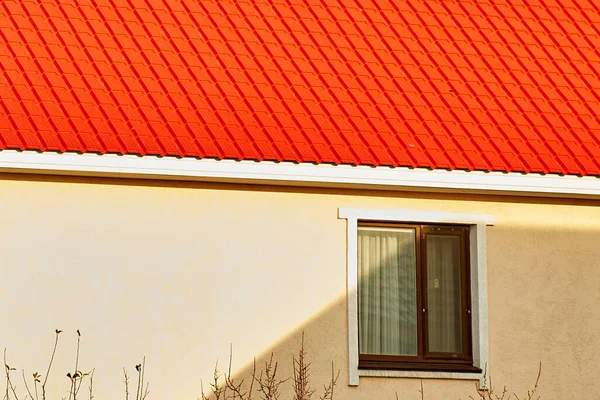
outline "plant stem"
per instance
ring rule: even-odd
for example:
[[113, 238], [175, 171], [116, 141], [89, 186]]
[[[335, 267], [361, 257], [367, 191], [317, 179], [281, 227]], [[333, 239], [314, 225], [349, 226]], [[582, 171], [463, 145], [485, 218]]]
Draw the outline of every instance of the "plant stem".
[[56, 336], [55, 337], [55, 341], [53, 350], [52, 354], [45, 377], [44, 381], [42, 385], [42, 400], [46, 400], [46, 395], [45, 388], [47, 381], [51, 368], [54, 358], [59, 338], [59, 333], [61, 332], [57, 329], [55, 332]]

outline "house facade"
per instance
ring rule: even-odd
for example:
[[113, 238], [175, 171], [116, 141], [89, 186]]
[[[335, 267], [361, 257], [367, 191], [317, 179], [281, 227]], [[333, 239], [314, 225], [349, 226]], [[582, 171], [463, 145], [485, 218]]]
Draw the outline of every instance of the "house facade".
[[[61, 331], [47, 389], [51, 397], [67, 397], [77, 354], [79, 371], [94, 371], [94, 398], [118, 398], [125, 395], [123, 367], [129, 371], [130, 390], [135, 392], [137, 364], [145, 357], [145, 380], [150, 382], [148, 399], [194, 398], [207, 389], [215, 368], [249, 383], [254, 358], [259, 372], [272, 353], [282, 380], [292, 375], [303, 335], [313, 389], [320, 389], [338, 369], [337, 399], [420, 399], [442, 399], [475, 397], [486, 376], [520, 395], [533, 388], [541, 364], [538, 392], [545, 399], [587, 398], [595, 391], [595, 355], [600, 348], [597, 281], [600, 252], [600, 156], [598, 10], [593, 3], [529, 3], [406, 1], [323, 2], [156, 1], [29, 2], [17, 0], [0, 4], [0, 263], [3, 293], [0, 340], [19, 390], [25, 389], [19, 375], [46, 374], [57, 328]], [[291, 381], [281, 384], [282, 397], [292, 397]]]

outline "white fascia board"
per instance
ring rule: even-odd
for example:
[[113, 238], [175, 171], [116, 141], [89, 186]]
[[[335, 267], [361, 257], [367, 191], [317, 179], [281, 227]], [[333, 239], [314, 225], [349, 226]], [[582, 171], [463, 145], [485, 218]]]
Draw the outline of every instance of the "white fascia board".
[[205, 159], [104, 154], [106, 155], [5, 150], [0, 152], [0, 172], [11, 172], [84, 176], [123, 177], [159, 179], [256, 183], [307, 186], [353, 187], [396, 190], [436, 190], [467, 191], [559, 196], [600, 197], [600, 178], [570, 176], [472, 171], [456, 171], [382, 167], [318, 164], [285, 162], [220, 160]]

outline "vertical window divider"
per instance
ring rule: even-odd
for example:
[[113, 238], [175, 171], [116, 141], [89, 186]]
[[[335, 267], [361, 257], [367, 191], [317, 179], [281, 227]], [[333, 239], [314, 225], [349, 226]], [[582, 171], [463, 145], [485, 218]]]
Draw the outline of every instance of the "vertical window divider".
[[418, 353], [420, 359], [424, 359], [425, 349], [424, 350], [425, 337], [424, 316], [426, 304], [423, 294], [423, 288], [422, 284], [423, 280], [422, 255], [421, 251], [420, 251], [422, 243], [422, 232], [421, 225], [417, 225], [415, 230], [416, 234], [416, 249], [415, 249], [417, 265], [416, 266], [417, 272], [416, 270], [417, 302], [417, 315], [418, 343]]

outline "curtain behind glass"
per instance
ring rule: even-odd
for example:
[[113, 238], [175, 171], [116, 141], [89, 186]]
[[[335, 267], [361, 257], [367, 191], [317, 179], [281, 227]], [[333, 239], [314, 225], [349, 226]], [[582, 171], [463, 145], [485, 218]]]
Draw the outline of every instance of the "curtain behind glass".
[[460, 252], [460, 238], [456, 236], [427, 234], [427, 293], [428, 315], [428, 343], [430, 352], [457, 353], [463, 353], [462, 330], [461, 275]]
[[358, 236], [359, 302], [359, 349], [361, 354], [403, 355], [412, 356], [418, 355], [417, 326], [416, 266], [415, 229], [359, 228]]

